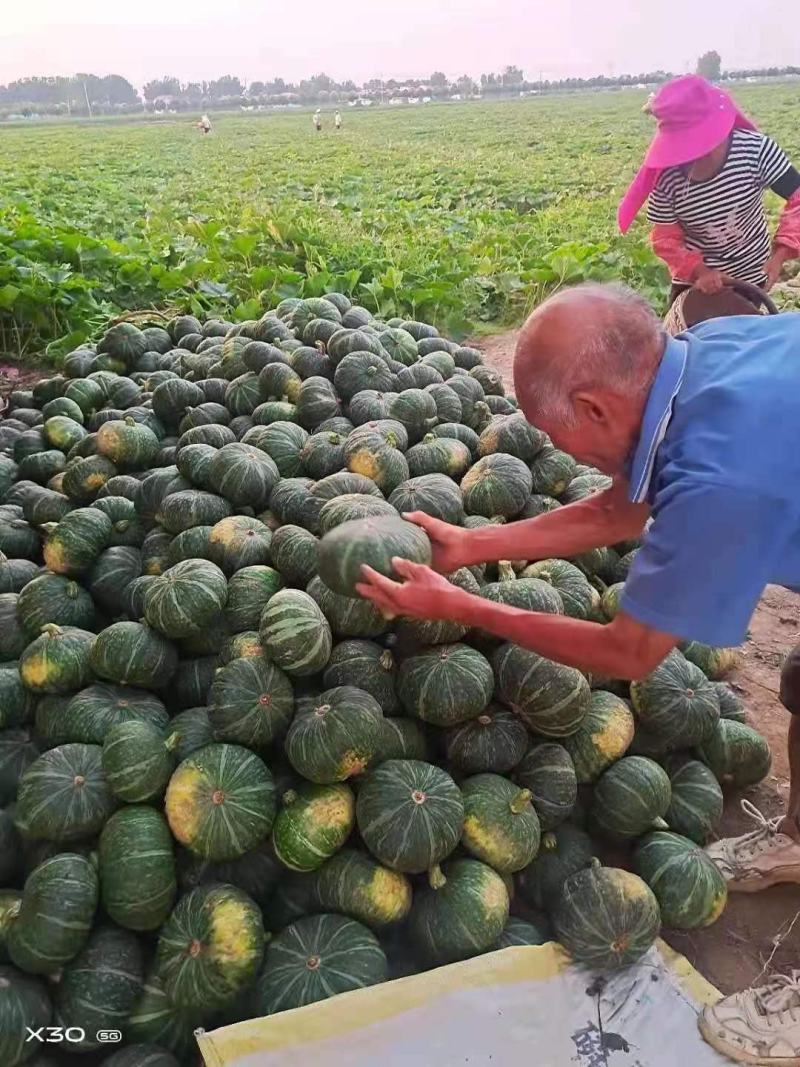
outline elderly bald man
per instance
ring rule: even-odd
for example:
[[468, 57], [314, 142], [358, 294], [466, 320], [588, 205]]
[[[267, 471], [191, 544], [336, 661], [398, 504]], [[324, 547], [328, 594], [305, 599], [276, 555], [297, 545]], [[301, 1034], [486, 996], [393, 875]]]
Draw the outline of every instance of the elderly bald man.
[[[668, 338], [647, 302], [622, 286], [587, 285], [559, 292], [531, 314], [520, 335], [514, 362], [515, 390], [526, 418], [549, 434], [555, 445], [614, 478], [610, 489], [530, 520], [466, 530], [415, 512], [408, 517], [429, 532], [435, 569], [445, 574], [478, 562], [575, 556], [590, 549], [642, 536], [643, 541], [625, 585], [620, 613], [607, 625], [521, 610], [466, 593], [429, 568], [399, 560], [395, 567], [402, 584], [365, 569], [359, 592], [388, 614], [452, 620], [487, 631], [562, 663], [605, 676], [636, 679], [648, 674], [681, 639], [725, 646], [741, 643], [761, 593], [769, 581], [800, 590], [800, 315], [747, 316], [710, 320], [675, 338]], [[800, 648], [789, 656], [782, 676], [781, 699], [792, 715], [789, 730], [791, 789], [787, 816], [770, 821], [760, 816], [755, 832], [708, 847], [733, 890], [754, 891], [782, 882], [800, 883]], [[725, 999], [705, 1013], [700, 1025], [711, 1044], [744, 1063], [800, 1063], [800, 974]]]

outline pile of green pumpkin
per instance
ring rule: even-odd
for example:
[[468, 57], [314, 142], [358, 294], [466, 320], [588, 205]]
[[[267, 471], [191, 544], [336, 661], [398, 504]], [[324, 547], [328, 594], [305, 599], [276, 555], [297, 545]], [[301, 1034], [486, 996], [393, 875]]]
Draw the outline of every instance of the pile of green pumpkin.
[[[71, 1053], [99, 1049], [98, 1030], [120, 1029], [125, 1045], [102, 1062], [120, 1067], [194, 1062], [194, 1030], [275, 1013], [388, 979], [509, 946], [559, 940], [579, 963], [600, 970], [640, 959], [664, 926], [693, 929], [714, 921], [725, 905], [725, 884], [702, 850], [722, 811], [722, 787], [747, 787], [767, 774], [771, 754], [722, 676], [731, 665], [731, 652], [694, 644], [671, 654], [651, 676], [633, 685], [581, 673], [454, 623], [386, 619], [353, 588], [363, 561], [388, 574], [393, 556], [429, 561], [427, 536], [399, 516], [414, 509], [469, 527], [537, 516], [606, 487], [606, 477], [577, 463], [526, 421], [480, 354], [415, 321], [380, 321], [338, 293], [285, 301], [258, 320], [237, 324], [182, 316], [162, 326], [113, 325], [96, 344], [65, 356], [61, 373], [11, 394], [0, 436], [0, 1063], [12, 1067], [35, 1054], [25, 1027], [72, 1027]], [[601, 622], [612, 618], [637, 544], [628, 542], [568, 560], [517, 561], [460, 569], [449, 581], [495, 602]]]

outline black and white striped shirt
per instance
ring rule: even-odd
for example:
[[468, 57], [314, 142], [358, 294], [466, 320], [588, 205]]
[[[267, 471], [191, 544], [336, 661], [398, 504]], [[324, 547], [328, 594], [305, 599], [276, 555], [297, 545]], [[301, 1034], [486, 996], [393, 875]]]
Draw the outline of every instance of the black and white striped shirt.
[[763, 192], [792, 169], [790, 161], [779, 146], [769, 137], [757, 131], [735, 128], [732, 134], [727, 159], [718, 174], [706, 181], [693, 181], [688, 176], [686, 167], [667, 168], [661, 175], [648, 201], [648, 220], [654, 223], [679, 223], [685, 232], [687, 248], [702, 254], [706, 267], [720, 270], [738, 279], [759, 285], [765, 282], [764, 266], [771, 253], [771, 244], [763, 202]]

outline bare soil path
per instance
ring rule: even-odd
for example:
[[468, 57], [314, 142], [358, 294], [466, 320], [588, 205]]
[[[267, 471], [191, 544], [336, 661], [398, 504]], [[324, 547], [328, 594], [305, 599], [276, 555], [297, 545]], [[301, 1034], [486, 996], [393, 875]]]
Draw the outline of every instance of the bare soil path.
[[[667, 940], [687, 957], [702, 974], [725, 994], [748, 986], [759, 977], [774, 951], [769, 970], [784, 973], [800, 966], [800, 886], [777, 887], [758, 895], [733, 894], [721, 919], [708, 930], [667, 933]], [[768, 818], [785, 811], [789, 788], [786, 738], [788, 715], [778, 701], [779, 675], [784, 656], [800, 638], [800, 596], [778, 587], [768, 587], [753, 617], [749, 637], [742, 650], [742, 664], [728, 680], [738, 689], [746, 704], [749, 721], [767, 738], [773, 753], [773, 769], [767, 780], [745, 794]], [[512, 388], [512, 362], [517, 330], [472, 341], [504, 378], [508, 389]], [[741, 793], [728, 795], [719, 836], [746, 832], [754, 826], [740, 808]], [[794, 928], [775, 951], [776, 940], [784, 936], [795, 919]]]

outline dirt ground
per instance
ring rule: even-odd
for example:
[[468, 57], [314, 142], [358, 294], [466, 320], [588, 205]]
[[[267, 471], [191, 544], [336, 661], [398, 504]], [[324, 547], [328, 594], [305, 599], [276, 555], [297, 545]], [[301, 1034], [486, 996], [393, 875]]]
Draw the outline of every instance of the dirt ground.
[[[764, 969], [776, 946], [776, 941], [784, 936], [796, 919], [793, 929], [775, 951], [768, 971], [784, 973], [800, 967], [800, 886], [777, 887], [758, 895], [732, 894], [723, 917], [713, 926], [701, 931], [667, 933], [666, 939], [687, 957], [702, 974], [725, 994], [750, 985], [766, 973]], [[746, 703], [748, 719], [767, 739], [773, 752], [772, 773], [762, 784], [744, 793], [768, 818], [784, 812], [789, 789], [786, 742], [787, 714], [778, 701], [779, 673], [786, 652], [800, 640], [800, 596], [778, 587], [768, 587], [756, 611], [747, 641], [742, 649], [741, 665], [728, 680], [737, 688]], [[495, 368], [501, 371], [510, 390], [512, 360], [517, 331], [510, 332], [473, 341]], [[740, 808], [741, 793], [728, 795], [719, 836], [744, 833], [754, 826]]]

